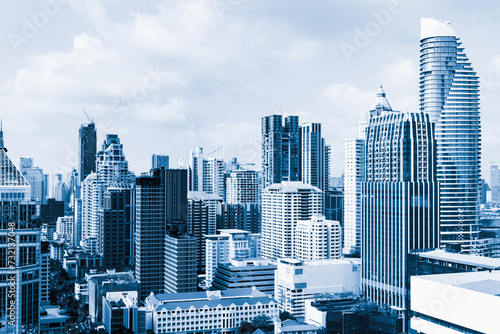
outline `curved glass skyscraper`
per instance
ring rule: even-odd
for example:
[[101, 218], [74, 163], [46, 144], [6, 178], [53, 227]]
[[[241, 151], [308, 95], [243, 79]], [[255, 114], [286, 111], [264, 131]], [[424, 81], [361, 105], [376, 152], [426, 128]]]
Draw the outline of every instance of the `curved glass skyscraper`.
[[476, 252], [475, 243], [479, 235], [479, 193], [480, 171], [480, 131], [479, 98], [479, 80], [466, 55], [459, 39], [449, 24], [422, 17], [421, 34], [420, 75], [420, 110], [429, 114], [436, 125], [435, 132], [437, 144], [437, 179], [440, 184], [440, 223], [442, 244], [459, 244], [463, 252]]

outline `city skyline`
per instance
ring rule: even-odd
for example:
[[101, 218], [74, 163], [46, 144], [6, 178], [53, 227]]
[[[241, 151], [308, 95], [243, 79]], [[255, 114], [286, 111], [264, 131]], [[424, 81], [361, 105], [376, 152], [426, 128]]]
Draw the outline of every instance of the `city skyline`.
[[[393, 101], [403, 111], [418, 111], [418, 47], [420, 16], [432, 17], [441, 21], [450, 20], [464, 43], [481, 83], [483, 138], [482, 177], [489, 181], [488, 162], [499, 160], [494, 147], [500, 143], [500, 130], [496, 129], [494, 107], [500, 100], [496, 95], [500, 82], [500, 47], [496, 45], [498, 27], [489, 4], [479, 4], [470, 9], [466, 2], [410, 3], [361, 1], [354, 4], [320, 2], [306, 8], [310, 19], [300, 16], [305, 7], [298, 2], [281, 2], [237, 1], [222, 10], [213, 4], [203, 4], [198, 1], [160, 1], [141, 7], [126, 2], [99, 4], [93, 2], [57, 1], [58, 5], [48, 8], [40, 4], [57, 3], [47, 0], [24, 6], [13, 3], [4, 20], [2, 47], [6, 50], [5, 65], [0, 71], [0, 82], [2, 117], [6, 124], [5, 141], [14, 162], [19, 157], [33, 157], [35, 165], [52, 174], [62, 167], [65, 173], [77, 166], [78, 128], [88, 121], [81, 107], [96, 121], [99, 146], [107, 133], [119, 134], [132, 171], [137, 174], [149, 170], [151, 154], [168, 154], [171, 158], [171, 167], [177, 167], [177, 160], [194, 147], [204, 146], [208, 151], [224, 145], [226, 159], [236, 155], [243, 162], [260, 163], [259, 127], [261, 116], [273, 114], [298, 115], [302, 122], [320, 122], [326, 142], [332, 146], [332, 176], [340, 176], [342, 169], [343, 139], [355, 137], [359, 114], [369, 108], [381, 82]], [[44, 17], [43, 12], [49, 18], [27, 37], [23, 35], [23, 25]], [[127, 104], [119, 102], [124, 94], [139, 93], [145, 89], [146, 96]], [[143, 36], [143, 50], [129, 50]], [[185, 17], [195, 18], [192, 27], [183, 23]], [[170, 17], [173, 23], [164, 23]]]

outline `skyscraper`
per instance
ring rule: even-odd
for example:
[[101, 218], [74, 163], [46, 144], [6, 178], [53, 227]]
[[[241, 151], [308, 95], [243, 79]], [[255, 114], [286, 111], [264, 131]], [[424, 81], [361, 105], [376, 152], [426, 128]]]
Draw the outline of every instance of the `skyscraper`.
[[299, 121], [298, 116], [287, 116], [283, 125], [282, 115], [270, 115], [262, 118], [261, 134], [262, 136], [262, 156], [263, 186], [264, 188], [270, 185], [284, 181], [298, 181], [300, 177], [299, 162]]
[[199, 270], [205, 270], [205, 263], [206, 235], [216, 234], [217, 211], [220, 203], [222, 203], [222, 199], [220, 196], [197, 191], [195, 192], [188, 192], [187, 232], [196, 238], [196, 243], [197, 265]]
[[[108, 134], [102, 146], [102, 150], [97, 154], [96, 171], [91, 173], [84, 181], [81, 186], [82, 198], [82, 238], [84, 243], [87, 243], [86, 247], [87, 251], [94, 253], [102, 253], [100, 246], [102, 246], [101, 240], [103, 239], [101, 226], [99, 224], [98, 210], [103, 208], [104, 202], [104, 195], [108, 187], [123, 188], [132, 188], [134, 185], [134, 180], [135, 176], [128, 170], [128, 164], [123, 149], [123, 145], [117, 135], [113, 134]], [[100, 247], [94, 249], [94, 244]]]
[[441, 244], [459, 244], [464, 252], [475, 252], [474, 244], [479, 235], [479, 197], [480, 175], [480, 133], [481, 129], [479, 107], [479, 80], [470, 63], [459, 38], [449, 24], [422, 17], [421, 28], [420, 55], [420, 110], [430, 115], [432, 121], [436, 124], [435, 133], [437, 144], [437, 179], [440, 184], [440, 222]]
[[31, 199], [40, 202], [45, 203], [47, 193], [46, 195], [45, 191], [46, 187], [44, 184], [45, 181], [43, 171], [42, 169], [33, 166], [33, 158], [19, 158], [19, 169], [21, 173], [25, 178], [31, 187]]
[[181, 167], [188, 170], [188, 191], [202, 191], [211, 194], [219, 195], [221, 198], [225, 198], [224, 175], [224, 154], [223, 147], [222, 146], [207, 154], [203, 153], [203, 148], [199, 147], [195, 150], [190, 151], [190, 154], [180, 159], [179, 163]]
[[384, 303], [402, 309], [408, 309], [407, 300], [408, 294], [406, 256], [412, 249], [427, 249], [439, 247], [439, 187], [436, 181], [434, 125], [427, 113], [403, 113], [391, 111], [371, 118], [367, 131], [366, 148], [366, 165], [365, 180], [362, 184], [362, 285], [367, 297], [380, 305]]
[[325, 145], [325, 141], [321, 134], [321, 123], [305, 123], [300, 126], [299, 139], [300, 147], [299, 151], [300, 160], [299, 158], [300, 179], [303, 183], [307, 183], [319, 188], [324, 191], [328, 190], [330, 174], [330, 146]]
[[497, 163], [491, 161], [490, 166], [490, 178], [491, 198], [491, 202], [498, 203], [500, 203], [500, 170]]
[[323, 211], [323, 192], [318, 188], [311, 185], [300, 182], [284, 182], [267, 187], [264, 191], [262, 197], [262, 256], [269, 259], [274, 260], [278, 258], [285, 258], [294, 257], [293, 250], [294, 237], [296, 232], [296, 228], [298, 220], [308, 220], [314, 215], [322, 215]]
[[192, 278], [196, 276], [196, 239], [185, 235], [187, 228], [187, 213], [188, 207], [187, 184], [187, 170], [159, 169], [152, 169], [149, 174], [144, 174], [136, 179], [136, 217], [135, 240], [135, 277], [141, 284], [141, 298], [145, 298], [152, 292], [156, 293], [171, 292], [177, 287], [185, 288], [178, 279], [185, 281], [186, 277]]
[[94, 122], [92, 122], [87, 125], [82, 124], [79, 130], [78, 163], [78, 170], [80, 177], [80, 182], [82, 182], [91, 172], [95, 171], [96, 165], [95, 167], [97, 148], [97, 139], [96, 130]]
[[358, 138], [344, 140], [344, 220], [343, 224], [344, 240], [344, 246], [343, 253], [348, 256], [359, 256], [361, 251], [361, 184], [364, 180], [365, 176], [365, 151], [366, 129], [372, 117], [379, 116], [383, 113], [392, 111], [392, 108], [386, 96], [384, 89], [380, 86], [375, 100], [371, 109], [362, 113], [360, 121], [358, 124]]

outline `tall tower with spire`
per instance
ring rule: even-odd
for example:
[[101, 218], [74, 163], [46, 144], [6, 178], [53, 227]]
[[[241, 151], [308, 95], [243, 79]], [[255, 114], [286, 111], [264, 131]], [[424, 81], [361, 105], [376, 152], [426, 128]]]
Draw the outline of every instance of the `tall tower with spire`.
[[343, 253], [347, 256], [360, 256], [361, 248], [361, 217], [362, 213], [361, 209], [361, 184], [364, 180], [365, 166], [365, 150], [366, 130], [371, 118], [379, 116], [393, 111], [381, 84], [378, 91], [372, 108], [362, 113], [358, 127], [358, 138], [344, 140], [344, 240], [344, 246]]
[[481, 130], [479, 107], [479, 78], [473, 69], [460, 40], [450, 24], [423, 17], [421, 22], [420, 61], [420, 110], [430, 115], [431, 119], [436, 125], [435, 133], [437, 142], [437, 179], [440, 184], [440, 232], [442, 244], [459, 246], [463, 252], [478, 252], [475, 241], [479, 238], [480, 152]]

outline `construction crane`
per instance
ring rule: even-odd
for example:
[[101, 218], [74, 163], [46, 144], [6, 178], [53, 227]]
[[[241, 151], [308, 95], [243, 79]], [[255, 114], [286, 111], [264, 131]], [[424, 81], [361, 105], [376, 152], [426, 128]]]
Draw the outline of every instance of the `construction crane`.
[[82, 109], [82, 110], [90, 122], [90, 123], [94, 123], [94, 120], [91, 118], [89, 116], [83, 108]]

